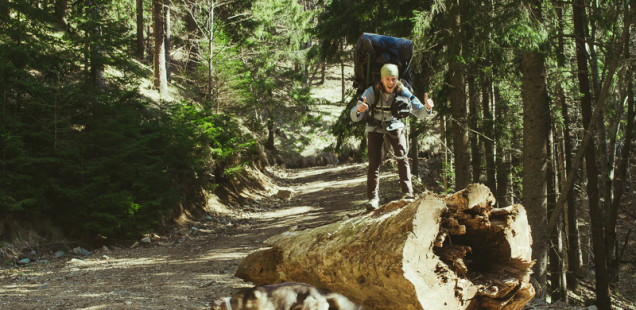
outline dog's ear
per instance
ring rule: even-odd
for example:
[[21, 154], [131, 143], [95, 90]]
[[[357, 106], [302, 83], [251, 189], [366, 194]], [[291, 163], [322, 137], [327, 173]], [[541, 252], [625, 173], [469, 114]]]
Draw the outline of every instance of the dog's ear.
[[231, 297], [224, 297], [216, 300], [214, 302], [212, 306], [212, 310], [229, 310], [228, 306], [227, 306], [230, 301]]
[[336, 293], [329, 293], [324, 296], [329, 304], [329, 310], [363, 310], [363, 307], [351, 302], [348, 298], [343, 295]]
[[268, 296], [267, 292], [261, 289], [257, 288], [252, 291], [252, 293], [254, 297], [254, 299], [259, 300], [267, 299], [268, 298], [267, 294]]

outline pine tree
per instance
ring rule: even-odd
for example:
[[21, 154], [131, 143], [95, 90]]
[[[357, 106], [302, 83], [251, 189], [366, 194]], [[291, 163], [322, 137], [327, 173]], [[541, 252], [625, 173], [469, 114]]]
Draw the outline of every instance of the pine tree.
[[164, 0], [153, 0], [153, 19], [154, 45], [153, 63], [154, 81], [154, 86], [162, 96], [166, 96], [168, 91], [166, 47], [165, 40], [166, 40], [165, 31], [166, 24], [164, 12], [165, 8], [164, 4]]
[[[528, 210], [529, 223], [533, 227], [544, 227], [547, 223], [548, 162], [548, 137], [551, 129], [549, 98], [547, 88], [545, 61], [544, 56], [540, 52], [540, 48], [545, 42], [537, 42], [531, 46], [523, 48], [521, 52], [522, 56], [523, 86], [523, 166], [527, 168], [523, 170], [523, 204]], [[540, 299], [546, 295], [548, 252], [548, 237], [544, 229], [533, 229], [533, 259], [536, 261], [533, 274], [540, 286], [535, 288]], [[537, 25], [541, 25], [542, 19], [541, 1], [531, 1], [527, 3], [530, 8], [531, 20]]]

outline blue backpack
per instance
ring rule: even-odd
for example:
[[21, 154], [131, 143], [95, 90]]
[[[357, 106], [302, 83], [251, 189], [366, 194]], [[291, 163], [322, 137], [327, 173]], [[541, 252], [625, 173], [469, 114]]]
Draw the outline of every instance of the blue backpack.
[[359, 38], [355, 46], [354, 53], [354, 79], [353, 86], [357, 89], [357, 93], [360, 94], [367, 88], [380, 80], [380, 69], [386, 63], [392, 63], [398, 66], [400, 80], [412, 93], [412, 75], [410, 66], [413, 53], [413, 45], [411, 40], [381, 35], [367, 33], [363, 33]]

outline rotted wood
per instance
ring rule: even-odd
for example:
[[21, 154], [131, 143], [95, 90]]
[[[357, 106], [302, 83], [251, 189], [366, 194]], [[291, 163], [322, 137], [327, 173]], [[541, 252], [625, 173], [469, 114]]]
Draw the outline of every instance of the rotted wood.
[[248, 255], [239, 266], [236, 275], [257, 285], [271, 284], [291, 281], [302, 282], [343, 294], [366, 309], [521, 309], [534, 295], [534, 290], [529, 281], [532, 263], [530, 230], [524, 209], [520, 204], [495, 210], [495, 198], [483, 184], [471, 184], [466, 189], [445, 197], [426, 193], [413, 202], [397, 201], [390, 203], [377, 210], [330, 224], [305, 230], [287, 232], [266, 240], [267, 248]]

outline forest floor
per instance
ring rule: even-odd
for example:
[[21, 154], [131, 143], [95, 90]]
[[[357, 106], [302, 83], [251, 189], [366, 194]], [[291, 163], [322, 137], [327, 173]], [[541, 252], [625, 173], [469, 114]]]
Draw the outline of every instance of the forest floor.
[[[215, 299], [229, 295], [242, 288], [252, 285], [233, 275], [244, 256], [266, 246], [263, 242], [268, 238], [294, 228], [324, 224], [364, 210], [366, 175], [366, 164], [339, 164], [297, 169], [268, 168], [264, 175], [255, 171], [254, 176], [267, 189], [245, 193], [248, 202], [229, 206], [211, 199], [209, 214], [167, 233], [150, 235], [150, 242], [132, 247], [137, 240], [123, 241], [104, 247], [89, 249], [90, 255], [75, 254], [68, 250], [77, 246], [69, 244], [40, 245], [23, 254], [32, 258], [30, 263], [19, 265], [0, 264], [0, 309], [209, 309]], [[386, 163], [381, 169], [381, 202], [385, 203], [400, 197], [396, 168]], [[339, 101], [339, 79], [333, 78], [320, 91], [312, 93], [333, 102]], [[593, 298], [593, 290], [585, 286], [578, 300], [582, 303]], [[635, 309], [634, 305], [623, 298], [615, 303], [617, 309]], [[527, 309], [575, 309], [565, 306], [535, 306]], [[291, 190], [292, 196], [284, 199], [277, 196], [279, 189]], [[61, 248], [68, 252], [65, 258], [55, 258], [55, 252]], [[626, 275], [628, 281], [635, 278], [631, 271]], [[418, 185], [417, 190], [421, 192], [423, 188]], [[339, 113], [340, 108], [331, 109]]]
[[[253, 202], [239, 206], [227, 206], [212, 202], [210, 214], [184, 228], [162, 235], [151, 235], [151, 242], [130, 248], [134, 240], [107, 248], [92, 249], [89, 256], [69, 253], [65, 258], [54, 259], [55, 249], [43, 247], [37, 250], [46, 255], [31, 263], [15, 268], [0, 269], [0, 309], [210, 309], [212, 302], [218, 298], [228, 296], [242, 288], [251, 287], [251, 284], [233, 276], [244, 256], [265, 246], [263, 240], [299, 226], [313, 226], [331, 222], [351, 214], [363, 212], [365, 200], [366, 164], [349, 164], [297, 169], [285, 169], [269, 170], [269, 176], [261, 175], [263, 183], [270, 186], [269, 191], [251, 193]], [[382, 204], [398, 198], [400, 194], [396, 169], [390, 165], [384, 165], [381, 174]], [[593, 289], [584, 284], [581, 294], [575, 298], [584, 304], [594, 297]], [[580, 309], [557, 303], [550, 306], [529, 305], [526, 309]], [[614, 301], [615, 309], [634, 309], [635, 305], [622, 298]], [[281, 199], [276, 194], [279, 189], [291, 190], [291, 198]]]
[[[53, 250], [47, 252], [49, 256], [20, 267], [0, 270], [0, 309], [209, 309], [211, 302], [217, 298], [229, 295], [240, 288], [249, 287], [249, 283], [233, 276], [241, 260], [248, 254], [264, 246], [263, 240], [297, 226], [315, 225], [336, 220], [344, 215], [364, 210], [365, 165], [355, 164], [272, 172], [279, 185], [293, 192], [292, 198], [282, 200], [274, 195], [256, 195], [253, 203], [233, 208], [221, 205], [212, 206], [214, 211], [186, 229], [176, 230], [171, 234], [151, 236], [151, 243], [130, 248], [133, 241], [106, 249], [89, 249], [93, 252], [87, 256], [70, 253], [66, 258], [53, 259]], [[382, 176], [386, 179], [394, 177], [389, 171]]]

